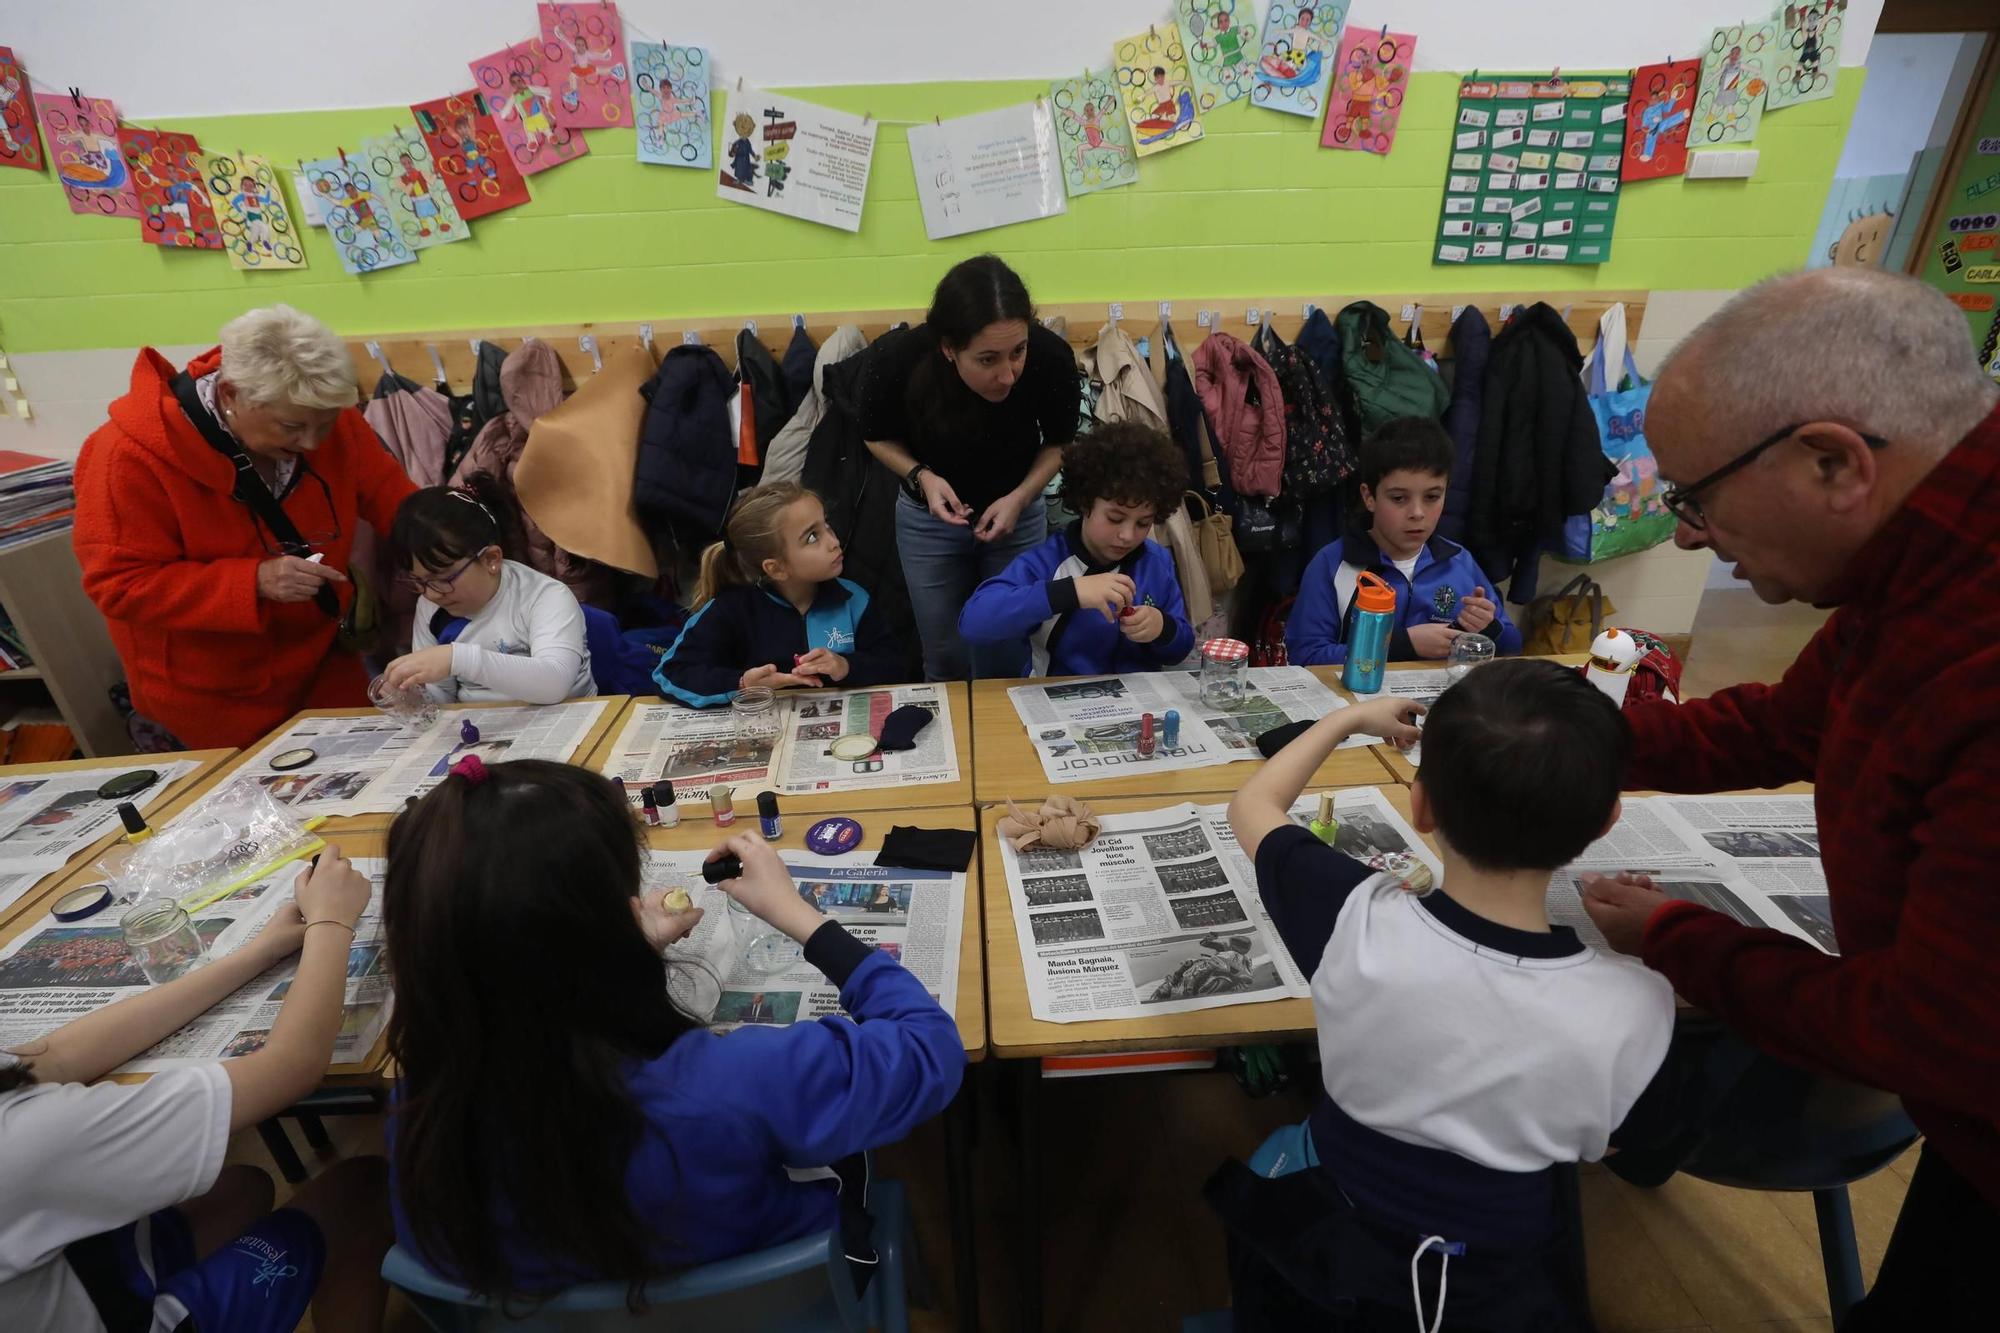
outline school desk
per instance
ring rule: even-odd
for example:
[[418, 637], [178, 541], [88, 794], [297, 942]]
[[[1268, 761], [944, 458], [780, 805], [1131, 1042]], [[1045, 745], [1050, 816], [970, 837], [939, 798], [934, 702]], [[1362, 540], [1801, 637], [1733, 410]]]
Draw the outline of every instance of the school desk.
[[[1373, 751], [1398, 780], [1406, 785], [1415, 780], [1417, 770], [1404, 753], [1391, 744], [1373, 746]], [[1340, 684], [1341, 666], [1315, 666], [1307, 669], [1351, 702], [1360, 698]], [[1444, 668], [1442, 662], [1422, 661], [1388, 664], [1388, 671], [1433, 670]], [[1588, 653], [1549, 655], [1545, 659], [1566, 666], [1580, 666], [1588, 660]]]
[[[1061, 794], [1096, 803], [1101, 799], [1144, 796], [1152, 806], [1190, 799], [1200, 803], [1225, 802], [1262, 760], [1253, 750], [1240, 762], [1195, 769], [1172, 769], [1139, 764], [1115, 777], [1060, 783], [1050, 782], [1008, 692], [1009, 688], [1067, 678], [980, 680], [972, 684], [975, 796], [982, 806], [1010, 801], [1038, 804], [1045, 795]], [[1394, 776], [1371, 746], [1336, 750], [1313, 776], [1312, 787], [1380, 785]]]
[[[896, 784], [870, 788], [781, 797], [781, 809], [788, 821], [794, 813], [816, 816], [925, 808], [961, 809], [973, 803], [974, 747], [966, 686], [962, 681], [943, 683], [952, 726], [960, 779], [950, 783]], [[618, 740], [627, 722], [639, 707], [663, 702], [654, 696], [634, 696], [582, 763], [603, 773], [613, 769]], [[705, 822], [708, 817], [707, 783], [693, 781], [686, 785], [676, 782], [677, 802], [683, 806], [683, 818], [694, 812]], [[739, 819], [756, 816], [756, 794], [770, 787], [766, 782], [734, 783], [733, 804]], [[893, 689], [899, 686], [880, 686], [868, 688]]]
[[[205, 796], [252, 766], [268, 774], [269, 746], [291, 728], [307, 718], [344, 717], [379, 720], [384, 714], [373, 707], [303, 710], [205, 777], [196, 795]], [[603, 701], [606, 706], [568, 757], [569, 762], [580, 764], [600, 744], [622, 714], [629, 696], [611, 695], [564, 701], [571, 703]], [[394, 812], [374, 812], [356, 815], [326, 818], [317, 828], [323, 836], [363, 832], [385, 832], [394, 817]], [[513, 701], [447, 705], [444, 710], [445, 717], [492, 708], [525, 706]], [[317, 761], [313, 765], [294, 771], [305, 776], [324, 769], [331, 761]]]
[[[948, 1194], [960, 1329], [977, 1330], [978, 1277], [971, 1160], [975, 1091], [970, 1067], [963, 1083], [943, 1117], [946, 1145]], [[967, 871], [961, 934], [958, 991], [953, 1010], [969, 1066], [986, 1058], [986, 1002], [982, 916], [982, 861], [977, 848]], [[856, 853], [875, 853], [892, 827], [899, 824], [925, 828], [978, 829], [976, 811], [968, 803], [961, 806], [851, 812], [864, 829]], [[691, 818], [685, 813], [676, 829], [648, 828], [647, 846], [664, 851], [706, 851], [731, 834], [758, 830], [754, 814], [719, 830], [708, 817]], [[783, 817], [783, 835], [774, 845], [783, 851], [803, 851], [805, 832], [822, 814], [792, 814], [789, 801]], [[965, 734], [960, 733], [961, 771], [966, 771]], [[964, 685], [953, 684], [962, 707]]]
[[[88, 759], [0, 766], [0, 784], [41, 774], [86, 772], [101, 773], [105, 780], [135, 769], [159, 768], [168, 763], [194, 761], [199, 767], [166, 785], [161, 798], [144, 811], [150, 825], [158, 826], [185, 805], [179, 798], [196, 789], [218, 766], [238, 753], [227, 748], [164, 754], [101, 757]], [[123, 831], [115, 822], [111, 831], [71, 857], [58, 869], [48, 873], [18, 899], [0, 909], [0, 927], [27, 915], [39, 917], [59, 894], [60, 886], [72, 876], [89, 870]]]

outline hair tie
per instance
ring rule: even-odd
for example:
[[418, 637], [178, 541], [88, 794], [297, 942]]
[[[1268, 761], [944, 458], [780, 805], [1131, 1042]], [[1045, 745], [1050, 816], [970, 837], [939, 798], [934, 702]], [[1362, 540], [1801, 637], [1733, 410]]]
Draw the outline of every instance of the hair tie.
[[449, 773], [464, 779], [468, 787], [476, 787], [486, 781], [492, 775], [482, 760], [477, 754], [468, 754], [450, 765]]
[[451, 496], [472, 504], [481, 510], [482, 514], [491, 522], [498, 523], [493, 514], [476, 495], [466, 489], [452, 488], [447, 492]]

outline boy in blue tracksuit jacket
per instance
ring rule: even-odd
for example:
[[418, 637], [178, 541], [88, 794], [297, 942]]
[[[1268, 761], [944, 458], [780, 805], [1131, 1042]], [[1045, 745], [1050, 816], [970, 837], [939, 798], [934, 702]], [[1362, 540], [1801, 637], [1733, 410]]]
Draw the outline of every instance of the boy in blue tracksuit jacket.
[[1185, 486], [1185, 461], [1165, 434], [1130, 421], [1101, 425], [1065, 449], [1063, 472], [1064, 503], [1080, 516], [1076, 522], [1015, 559], [1001, 574], [980, 584], [961, 612], [958, 629], [966, 640], [984, 642], [1024, 641], [1028, 652], [1027, 674], [1037, 676], [1152, 672], [1172, 666], [1188, 656], [1194, 641], [1171, 554], [1148, 536], [1181, 502]]
[[1490, 595], [1478, 565], [1462, 547], [1435, 534], [1453, 462], [1452, 442], [1436, 421], [1412, 417], [1388, 422], [1362, 445], [1359, 494], [1371, 520], [1365, 530], [1351, 523], [1345, 536], [1321, 549], [1306, 569], [1284, 632], [1289, 662], [1295, 665], [1338, 665], [1346, 663], [1354, 591], [1360, 571], [1374, 571], [1396, 591], [1398, 612], [1387, 655], [1391, 661], [1444, 660], [1461, 632], [1478, 632], [1494, 640], [1500, 655], [1519, 654], [1523, 641], [1497, 596]]

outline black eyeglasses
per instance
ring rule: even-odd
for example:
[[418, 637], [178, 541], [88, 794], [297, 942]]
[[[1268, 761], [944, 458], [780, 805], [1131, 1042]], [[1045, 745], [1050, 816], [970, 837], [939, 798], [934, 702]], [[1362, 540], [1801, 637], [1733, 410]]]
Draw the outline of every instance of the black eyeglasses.
[[280, 503], [309, 478], [316, 484], [325, 508], [325, 518], [308, 528], [291, 515], [301, 541], [297, 542], [284, 541], [271, 533], [254, 506], [250, 507], [252, 522], [261, 546], [267, 554], [309, 557], [317, 549], [329, 547], [338, 542], [343, 533], [336, 504], [329, 484], [304, 456], [297, 459], [297, 472]]
[[[1705, 530], [1707, 525], [1706, 515], [1698, 494], [1747, 466], [1771, 448], [1814, 422], [1802, 421], [1790, 425], [1768, 436], [1726, 464], [1686, 486], [1669, 486], [1662, 497], [1665, 505], [1680, 521], [1697, 530]], [[1857, 432], [1872, 450], [1882, 448], [1888, 443], [1883, 437]]]

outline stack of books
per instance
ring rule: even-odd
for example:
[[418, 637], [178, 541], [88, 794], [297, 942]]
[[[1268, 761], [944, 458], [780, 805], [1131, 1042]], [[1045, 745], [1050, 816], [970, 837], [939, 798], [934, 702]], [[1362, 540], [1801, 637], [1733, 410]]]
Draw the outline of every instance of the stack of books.
[[17, 630], [4, 608], [0, 608], [0, 672], [14, 671], [33, 666], [33, 662]]
[[0, 450], [0, 549], [5, 549], [47, 534], [68, 529], [73, 523], [75, 502], [72, 464], [14, 451]]

